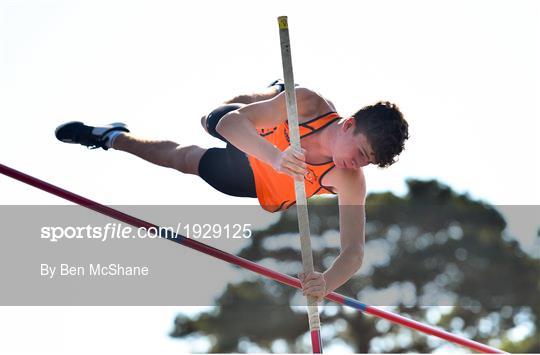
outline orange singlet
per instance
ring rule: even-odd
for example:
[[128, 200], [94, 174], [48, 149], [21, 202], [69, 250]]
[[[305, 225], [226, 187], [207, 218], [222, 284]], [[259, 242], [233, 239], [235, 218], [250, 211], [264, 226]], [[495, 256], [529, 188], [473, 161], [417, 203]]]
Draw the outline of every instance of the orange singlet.
[[[294, 179], [289, 175], [283, 174], [276, 171], [269, 165], [248, 154], [248, 159], [253, 172], [257, 197], [261, 206], [266, 210], [272, 212], [276, 212], [280, 210], [284, 210], [296, 203], [294, 184]], [[322, 179], [329, 171], [335, 167], [334, 162], [331, 160], [327, 162], [319, 164], [307, 164], [308, 173], [304, 177], [307, 198], [320, 194], [333, 193], [329, 188], [321, 184]], [[277, 147], [280, 151], [284, 151], [290, 144], [288, 121], [285, 122], [271, 129], [258, 129], [259, 134], [265, 139]], [[330, 112], [300, 124], [299, 125], [300, 135], [301, 139], [320, 130], [341, 118], [336, 112]]]

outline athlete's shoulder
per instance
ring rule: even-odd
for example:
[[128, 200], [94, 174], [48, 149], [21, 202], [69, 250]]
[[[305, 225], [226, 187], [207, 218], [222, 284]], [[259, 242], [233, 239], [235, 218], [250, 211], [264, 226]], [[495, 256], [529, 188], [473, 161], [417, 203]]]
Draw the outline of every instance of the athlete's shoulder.
[[352, 205], [365, 204], [366, 190], [366, 183], [365, 176], [362, 169], [336, 169], [332, 177], [332, 185], [335, 189], [338, 195], [338, 200], [340, 205]]
[[299, 86], [294, 89], [295, 90], [297, 97], [306, 102], [308, 102], [314, 104], [321, 104], [321, 105], [329, 101], [323, 97], [321, 93], [311, 88], [310, 88], [303, 86]]
[[302, 86], [297, 86], [295, 92], [296, 92], [298, 108], [300, 115], [306, 117], [316, 117], [329, 112], [334, 112], [336, 111], [335, 107], [329, 100], [325, 98], [318, 92], [310, 88]]

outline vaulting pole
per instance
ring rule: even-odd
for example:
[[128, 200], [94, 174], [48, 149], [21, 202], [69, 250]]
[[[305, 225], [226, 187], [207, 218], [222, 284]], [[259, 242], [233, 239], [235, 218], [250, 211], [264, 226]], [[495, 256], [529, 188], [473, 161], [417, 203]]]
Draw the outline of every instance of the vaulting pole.
[[[282, 62], [285, 86], [290, 143], [295, 152], [301, 153], [301, 147], [298, 120], [297, 105], [295, 91], [291, 52], [287, 16], [278, 17]], [[304, 181], [294, 180], [298, 221], [301, 246], [301, 252], [303, 268], [303, 272], [307, 274], [314, 271], [312, 250], [311, 245], [308, 212]], [[308, 296], [307, 300], [308, 306], [308, 316], [312, 345], [313, 353], [322, 353], [322, 343], [320, 335], [320, 322], [317, 299], [312, 296]]]
[[[299, 280], [290, 276], [272, 270], [250, 261], [199, 242], [174, 233], [167, 229], [162, 229], [155, 225], [93, 201], [21, 172], [4, 165], [0, 163], [0, 173], [77, 204], [136, 227], [148, 229], [152, 228], [167, 233], [162, 233], [161, 237], [241, 267], [297, 289], [301, 289], [301, 285]], [[463, 346], [481, 353], [507, 353], [500, 350], [453, 334], [437, 328], [426, 325], [399, 315], [370, 306], [348, 297], [332, 292], [326, 296], [326, 299], [354, 308], [360, 311], [407, 327]]]

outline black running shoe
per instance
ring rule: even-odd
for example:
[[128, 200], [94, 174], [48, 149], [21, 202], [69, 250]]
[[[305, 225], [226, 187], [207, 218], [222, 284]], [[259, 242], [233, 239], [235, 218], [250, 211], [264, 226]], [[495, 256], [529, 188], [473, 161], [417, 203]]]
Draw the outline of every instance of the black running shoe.
[[130, 132], [129, 131], [124, 123], [113, 123], [106, 126], [96, 127], [84, 125], [82, 122], [73, 121], [61, 125], [56, 128], [55, 135], [58, 140], [67, 143], [84, 145], [92, 149], [101, 148], [107, 151], [108, 147], [106, 145], [108, 138], [108, 134], [114, 131]]

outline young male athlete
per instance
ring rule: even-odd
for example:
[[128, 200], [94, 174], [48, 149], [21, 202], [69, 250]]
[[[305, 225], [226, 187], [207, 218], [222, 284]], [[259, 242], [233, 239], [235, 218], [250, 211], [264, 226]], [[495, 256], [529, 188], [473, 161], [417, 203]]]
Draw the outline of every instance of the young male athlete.
[[330, 268], [323, 273], [300, 274], [304, 293], [320, 299], [346, 282], [361, 266], [364, 253], [364, 238], [366, 185], [362, 167], [373, 164], [383, 167], [391, 166], [404, 148], [404, 143], [408, 136], [408, 124], [396, 105], [386, 102], [381, 102], [363, 108], [350, 117], [341, 118], [332, 103], [317, 93], [305, 87], [296, 87], [296, 95], [302, 152], [294, 153], [289, 143], [287, 115], [283, 81], [278, 80], [264, 91], [232, 98], [200, 120], [207, 133], [227, 143], [226, 147], [205, 149], [196, 145], [183, 145], [170, 141], [146, 140], [131, 134], [123, 123], [115, 123], [101, 127], [87, 126], [80, 122], [69, 122], [56, 128], [56, 137], [63, 142], [80, 144], [94, 148], [113, 149], [128, 152], [157, 165], [175, 169], [184, 173], [198, 175], [218, 191], [234, 196], [257, 198], [264, 209], [271, 212], [287, 209], [295, 203], [294, 179], [304, 179], [307, 197], [324, 193], [338, 194], [341, 252]]

